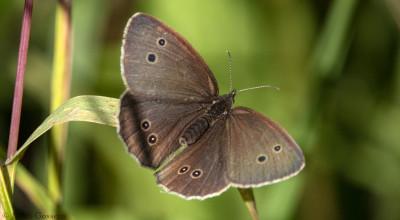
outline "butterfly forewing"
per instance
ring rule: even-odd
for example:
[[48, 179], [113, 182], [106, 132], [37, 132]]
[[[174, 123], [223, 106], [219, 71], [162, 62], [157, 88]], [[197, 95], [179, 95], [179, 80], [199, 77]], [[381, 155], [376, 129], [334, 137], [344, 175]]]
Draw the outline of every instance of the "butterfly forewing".
[[120, 137], [126, 145], [128, 150], [138, 161], [143, 166], [154, 169], [158, 168], [167, 157], [180, 147], [177, 136], [181, 135], [181, 128], [185, 127], [195, 118], [203, 114], [205, 110], [203, 105], [194, 102], [189, 105], [187, 101], [184, 102], [176, 100], [159, 100], [145, 95], [137, 94], [129, 90], [121, 96], [120, 112], [118, 116], [119, 122], [118, 130]]
[[205, 98], [218, 95], [218, 85], [212, 73], [202, 58], [191, 45], [187, 41], [171, 28], [154, 17], [145, 14], [137, 13], [129, 21], [125, 30], [121, 61], [122, 75], [125, 83], [130, 90], [159, 98], [203, 101]]

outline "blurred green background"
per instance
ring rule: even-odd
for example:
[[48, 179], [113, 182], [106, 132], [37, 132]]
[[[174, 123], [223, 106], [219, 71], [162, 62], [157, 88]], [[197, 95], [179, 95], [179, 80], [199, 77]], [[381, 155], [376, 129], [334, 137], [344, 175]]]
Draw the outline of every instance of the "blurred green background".
[[[328, 1], [306, 0], [231, 0], [211, 1], [145, 0], [141, 1], [115, 0], [72, 1], [73, 41], [73, 63], [71, 97], [79, 95], [98, 95], [118, 98], [124, 90], [119, 67], [120, 51], [123, 29], [130, 16], [139, 11], [148, 13], [164, 21], [192, 43], [209, 65], [216, 77], [223, 95], [229, 91], [229, 64], [226, 49], [232, 53], [233, 87], [238, 89], [267, 84], [277, 85], [282, 90], [268, 89], [253, 90], [236, 95], [236, 104], [250, 107], [268, 116], [285, 127], [303, 149], [306, 159], [306, 167], [299, 175], [286, 181], [254, 190], [260, 219], [400, 219], [400, 40], [399, 36], [400, 4], [399, 0], [344, 0]], [[63, 210], [77, 219], [252, 219], [236, 189], [231, 189], [220, 196], [202, 201], [187, 201], [164, 192], [155, 182], [152, 171], [142, 168], [128, 154], [116, 134], [116, 128], [74, 121], [69, 126], [68, 144], [63, 177]], [[49, 114], [50, 84], [53, 54], [55, 11], [56, 1], [35, 1], [27, 65], [19, 146]], [[0, 1], [0, 145], [4, 150], [7, 145], [24, 1]], [[21, 161], [37, 179], [46, 184], [48, 139], [45, 135], [32, 144]], [[16, 187], [13, 204], [18, 217], [37, 210], [23, 192]]]

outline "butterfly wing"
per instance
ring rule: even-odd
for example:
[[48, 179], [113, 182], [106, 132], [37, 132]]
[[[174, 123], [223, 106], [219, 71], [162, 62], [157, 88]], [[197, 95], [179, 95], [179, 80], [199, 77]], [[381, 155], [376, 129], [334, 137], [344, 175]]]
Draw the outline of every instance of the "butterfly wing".
[[159, 98], [203, 101], [205, 97], [218, 96], [218, 85], [210, 69], [202, 58], [189, 42], [167, 25], [155, 18], [149, 15], [141, 13], [137, 13], [129, 20], [125, 30], [122, 48], [121, 63], [122, 75], [125, 85], [131, 90], [153, 96]]
[[179, 148], [178, 138], [181, 134], [182, 130], [187, 124], [200, 115], [204, 114], [205, 109], [202, 105], [196, 102], [189, 103], [181, 101], [163, 100], [161, 101], [145, 95], [139, 94], [135, 94], [129, 90], [122, 95], [120, 105], [118, 131], [120, 137], [126, 145], [128, 152], [134, 156], [141, 165], [150, 168], [154, 169], [158, 168], [169, 155]]
[[251, 109], [243, 107], [235, 107], [226, 122], [227, 124], [227, 169], [228, 177], [232, 185], [243, 188], [252, 187], [256, 187], [273, 183], [286, 179], [298, 173], [305, 165], [303, 153], [291, 136], [278, 124], [269, 118]]
[[[118, 133], [130, 152], [138, 161], [141, 165], [155, 169], [173, 152], [180, 147], [178, 140], [187, 123], [204, 113], [206, 106], [211, 104], [213, 98], [218, 96], [218, 85], [212, 73], [202, 58], [186, 40], [171, 28], [157, 19], [147, 14], [137, 13], [129, 21], [125, 29], [122, 49], [121, 62], [122, 75], [125, 84], [128, 89], [121, 98], [118, 128]], [[150, 128], [142, 127], [148, 124]]]
[[181, 196], [187, 199], [203, 199], [218, 195], [224, 191], [229, 187], [229, 182], [226, 171], [226, 155], [225, 150], [226, 138], [225, 125], [223, 120], [219, 120], [195, 143], [187, 147], [159, 171], [155, 175], [158, 184], [164, 187], [167, 191]]

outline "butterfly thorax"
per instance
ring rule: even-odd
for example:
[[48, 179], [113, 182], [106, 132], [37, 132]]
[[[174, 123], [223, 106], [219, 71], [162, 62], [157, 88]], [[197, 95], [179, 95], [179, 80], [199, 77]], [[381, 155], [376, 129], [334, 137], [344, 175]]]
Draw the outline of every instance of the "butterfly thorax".
[[214, 100], [212, 102], [205, 114], [199, 117], [192, 122], [184, 131], [182, 135], [179, 140], [180, 145], [189, 145], [193, 144], [202, 137], [205, 133], [210, 127], [212, 125], [218, 120], [224, 120], [227, 116], [230, 111], [232, 106], [234, 102], [234, 98], [236, 94], [235, 89], [231, 93], [218, 97]]

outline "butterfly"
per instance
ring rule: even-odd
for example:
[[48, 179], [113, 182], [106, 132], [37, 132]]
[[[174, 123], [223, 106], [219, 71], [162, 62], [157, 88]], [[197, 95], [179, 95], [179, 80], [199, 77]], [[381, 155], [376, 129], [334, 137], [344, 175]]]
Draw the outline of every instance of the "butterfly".
[[231, 186], [242, 188], [257, 187], [281, 181], [297, 174], [306, 165], [303, 153], [292, 137], [278, 124], [264, 115], [246, 107], [232, 107], [237, 93], [234, 89], [228, 94], [220, 96], [217, 82], [213, 74], [203, 59], [190, 43], [166, 24], [148, 14], [137, 13], [129, 19], [124, 32], [121, 59], [122, 78], [127, 89], [120, 98], [120, 108], [118, 116], [118, 135], [126, 146], [127, 150], [137, 161], [140, 165], [155, 170], [159, 169], [155, 174], [156, 182], [168, 191], [187, 199], [203, 199], [218, 195]]

